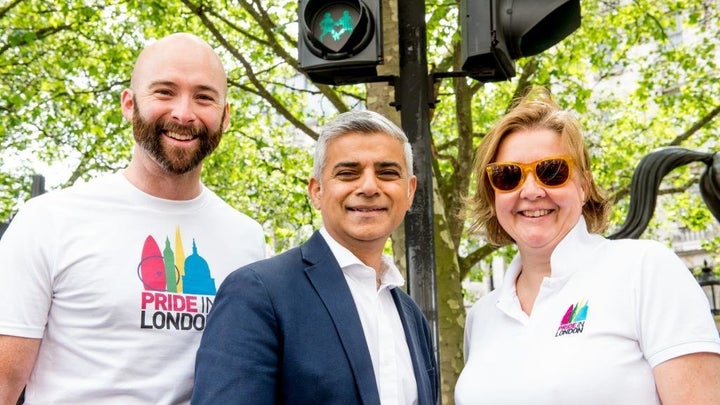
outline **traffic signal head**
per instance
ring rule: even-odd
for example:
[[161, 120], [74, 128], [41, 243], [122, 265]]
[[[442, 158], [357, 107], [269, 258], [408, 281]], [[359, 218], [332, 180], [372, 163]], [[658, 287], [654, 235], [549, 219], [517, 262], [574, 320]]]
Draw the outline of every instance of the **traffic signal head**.
[[514, 61], [522, 57], [531, 56], [540, 53], [554, 45], [576, 30], [580, 25], [581, 18], [580, 7], [580, 0], [461, 0], [461, 32], [462, 36], [461, 49], [463, 63], [462, 68], [472, 77], [484, 82], [501, 81], [515, 76]]
[[299, 70], [303, 72], [314, 82], [324, 84], [345, 84], [365, 82], [377, 76], [376, 66], [382, 62], [382, 49], [381, 0], [301, 0], [299, 10], [298, 56], [299, 62]]

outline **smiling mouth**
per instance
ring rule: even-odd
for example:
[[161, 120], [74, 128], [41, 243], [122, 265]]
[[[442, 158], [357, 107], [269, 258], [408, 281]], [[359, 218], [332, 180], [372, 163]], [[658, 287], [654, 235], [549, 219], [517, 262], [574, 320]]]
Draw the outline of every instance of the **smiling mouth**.
[[189, 141], [194, 139], [195, 138], [193, 135], [189, 134], [183, 134], [175, 132], [168, 131], [164, 131], [164, 135], [165, 135], [173, 139], [181, 141]]
[[544, 209], [542, 210], [535, 210], [519, 211], [518, 213], [523, 216], [532, 218], [536, 218], [541, 217], [547, 215], [552, 212], [552, 210]]
[[385, 209], [383, 208], [348, 208], [349, 211], [359, 212], [363, 212], [367, 213], [374, 212], [385, 211]]

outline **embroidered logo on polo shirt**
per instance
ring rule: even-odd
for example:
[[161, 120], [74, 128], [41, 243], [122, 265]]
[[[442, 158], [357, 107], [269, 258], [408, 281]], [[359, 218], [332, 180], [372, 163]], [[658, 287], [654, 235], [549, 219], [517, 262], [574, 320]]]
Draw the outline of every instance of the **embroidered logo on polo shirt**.
[[582, 333], [587, 316], [588, 310], [588, 305], [587, 300], [583, 300], [569, 307], [563, 317], [555, 335], [557, 337], [569, 334], [575, 334]]

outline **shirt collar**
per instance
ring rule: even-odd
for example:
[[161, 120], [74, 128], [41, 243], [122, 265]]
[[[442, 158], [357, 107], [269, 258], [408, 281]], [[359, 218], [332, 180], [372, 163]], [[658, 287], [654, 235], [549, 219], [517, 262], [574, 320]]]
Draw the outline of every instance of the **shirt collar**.
[[[556, 247], [551, 255], [551, 276], [545, 280], [544, 285], [548, 287], [560, 287], [576, 272], [584, 268], [587, 258], [592, 256], [591, 251], [597, 249], [604, 238], [599, 235], [589, 233], [585, 219], [581, 216], [577, 223]], [[512, 260], [505, 273], [502, 286], [499, 292], [498, 301], [508, 303], [516, 299], [515, 282], [522, 268], [522, 260], [518, 253]]]
[[596, 250], [604, 239], [602, 236], [589, 233], [585, 219], [582, 215], [575, 226], [556, 247], [551, 256], [551, 278], [557, 278], [568, 277], [585, 266], [581, 264], [586, 262], [588, 257], [592, 257], [592, 251]]
[[[349, 250], [336, 241], [323, 226], [319, 231], [328, 245], [344, 274], [358, 278], [364, 278], [372, 279], [374, 285], [376, 278], [376, 273], [374, 269], [366, 265]], [[389, 256], [383, 254], [382, 259], [383, 270], [381, 281], [381, 285], [390, 288], [403, 286], [406, 282], [397, 267]]]

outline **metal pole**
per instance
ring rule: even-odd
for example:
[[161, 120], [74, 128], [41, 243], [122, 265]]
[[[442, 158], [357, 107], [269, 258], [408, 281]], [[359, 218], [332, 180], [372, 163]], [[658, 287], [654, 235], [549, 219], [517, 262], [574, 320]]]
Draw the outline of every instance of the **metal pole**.
[[399, 42], [400, 50], [399, 77], [395, 87], [397, 106], [401, 114], [401, 126], [408, 136], [414, 152], [414, 169], [418, 184], [413, 206], [405, 217], [405, 231], [408, 285], [409, 293], [422, 310], [431, 325], [435, 346], [436, 356], [439, 361], [435, 277], [435, 257], [433, 223], [433, 201], [431, 144], [429, 118], [430, 96], [430, 82], [427, 65], [425, 10], [424, 1], [412, 0], [398, 0]]
[[31, 197], [38, 196], [45, 193], [45, 178], [41, 175], [36, 174], [32, 176]]

